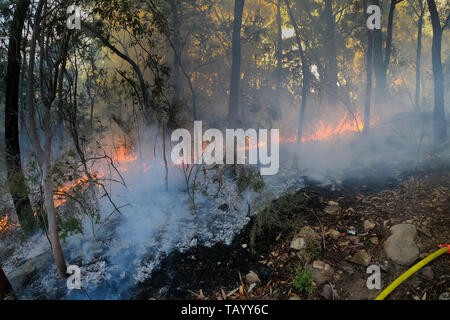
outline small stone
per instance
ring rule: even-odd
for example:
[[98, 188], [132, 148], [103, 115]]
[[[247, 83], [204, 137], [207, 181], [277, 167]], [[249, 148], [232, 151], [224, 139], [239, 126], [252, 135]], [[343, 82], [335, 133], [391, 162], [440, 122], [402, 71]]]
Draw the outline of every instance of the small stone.
[[315, 260], [317, 261], [314, 261], [312, 266], [314, 269], [325, 270], [325, 269], [327, 266], [328, 265], [324, 262], [319, 260]]
[[316, 240], [320, 240], [321, 238], [321, 236], [314, 231], [310, 226], [306, 226], [302, 228], [298, 234], [298, 236], [307, 239]]
[[334, 296], [334, 289], [330, 284], [326, 284], [322, 286], [318, 294], [327, 300], [332, 300]]
[[353, 274], [356, 272], [349, 266], [342, 266], [342, 269], [349, 274]]
[[299, 237], [294, 239], [293, 239], [290, 245], [290, 248], [296, 250], [301, 250], [306, 248], [306, 242], [304, 238]]
[[439, 300], [450, 300], [450, 292], [447, 292], [443, 293], [439, 296]]
[[337, 240], [339, 237], [340, 239], [341, 234], [340, 232], [334, 229], [332, 229], [329, 231], [329, 235], [330, 235], [332, 239]]
[[247, 248], [247, 244], [242, 244], [242, 248], [245, 249]]
[[313, 277], [315, 283], [319, 286], [329, 281], [332, 281], [334, 276], [334, 269], [329, 265], [322, 261], [318, 260], [314, 261], [312, 265], [307, 265], [306, 269], [310, 271]]
[[429, 280], [433, 280], [434, 276], [434, 273], [431, 266], [426, 266], [428, 267], [425, 267], [421, 269], [421, 273], [425, 278]]
[[351, 262], [360, 265], [364, 266], [368, 266], [370, 265], [371, 257], [365, 250], [360, 250], [348, 260]]
[[339, 206], [334, 205], [331, 205], [327, 206], [324, 210], [325, 213], [333, 215], [338, 213], [338, 212], [340, 208]]
[[364, 223], [364, 228], [365, 232], [368, 232], [372, 230], [376, 227], [376, 223], [370, 220], [365, 220]]
[[375, 245], [378, 245], [379, 243], [378, 237], [371, 237], [370, 240], [371, 243]]
[[255, 272], [251, 271], [246, 275], [245, 280], [246, 284], [249, 285], [256, 283], [260, 283], [260, 280], [258, 276]]
[[334, 201], [330, 201], [329, 200], [328, 205], [333, 206], [339, 206], [339, 203]]

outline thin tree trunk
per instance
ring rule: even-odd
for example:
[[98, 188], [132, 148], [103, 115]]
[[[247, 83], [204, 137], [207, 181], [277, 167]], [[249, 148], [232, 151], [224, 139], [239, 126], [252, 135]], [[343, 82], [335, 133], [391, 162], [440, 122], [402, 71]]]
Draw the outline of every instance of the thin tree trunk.
[[180, 103], [180, 91], [181, 87], [180, 70], [180, 64], [179, 53], [181, 52], [180, 35], [180, 24], [178, 10], [178, 4], [173, 0], [169, 1], [172, 13], [172, 18], [173, 46], [174, 46], [173, 50], [174, 52], [172, 66], [172, 76], [173, 94], [172, 99], [171, 108], [169, 112], [169, 125], [173, 127], [175, 126], [176, 116]]
[[105, 46], [111, 50], [112, 52], [125, 61], [132, 67], [136, 74], [138, 78], [140, 86], [140, 90], [142, 95], [144, 107], [144, 111], [147, 121], [151, 123], [151, 117], [150, 113], [154, 105], [153, 99], [149, 92], [147, 85], [145, 81], [143, 73], [139, 65], [132, 59], [128, 55], [123, 53], [113, 45], [111, 43], [108, 38], [103, 35], [101, 31], [97, 30], [95, 26], [86, 23], [82, 23], [82, 31], [86, 33], [94, 38], [98, 38], [103, 44]]
[[15, 298], [14, 294], [13, 289], [8, 279], [0, 266], [0, 301], [3, 300], [8, 299]]
[[434, 112], [434, 122], [433, 129], [434, 145], [437, 150], [440, 146], [447, 141], [447, 126], [444, 105], [444, 81], [442, 67], [441, 49], [442, 45], [442, 38], [443, 28], [441, 28], [440, 20], [436, 5], [434, 0], [427, 0], [429, 11], [430, 13], [433, 31], [432, 52], [432, 60], [434, 80], [434, 97], [435, 101]]
[[[51, 119], [50, 108], [52, 99], [46, 99], [46, 103], [44, 103], [44, 123], [45, 143], [44, 150], [41, 146], [35, 121], [35, 104], [34, 99], [35, 95], [34, 86], [34, 72], [36, 53], [36, 43], [38, 36], [41, 32], [41, 14], [46, 0], [40, 0], [35, 15], [35, 20], [33, 28], [33, 32], [30, 44], [29, 62], [28, 69], [27, 100], [28, 114], [26, 118], [28, 131], [33, 148], [36, 154], [39, 165], [42, 170], [42, 183], [44, 191], [44, 207], [47, 214], [49, 237], [57, 270], [61, 278], [66, 277], [66, 265], [58, 234], [57, 225], [57, 214], [53, 199], [53, 186], [51, 164]], [[43, 79], [40, 78], [41, 84], [41, 88], [43, 87], [42, 83]], [[41, 52], [41, 60], [43, 56]]]
[[[366, 138], [369, 134], [370, 130], [371, 101], [372, 91], [372, 83], [373, 75], [372, 77], [373, 59], [373, 35], [371, 30], [367, 30], [368, 40], [368, 44], [366, 56], [366, 81], [365, 100], [364, 121], [364, 125], [363, 134]], [[367, 20], [366, 7], [367, 9], [367, 0], [364, 0], [364, 15]]]
[[335, 17], [333, 13], [333, 0], [325, 0], [325, 15], [326, 25], [325, 44], [327, 60], [326, 81], [326, 85], [329, 89], [328, 96], [328, 103], [330, 107], [335, 108], [337, 101], [338, 89], [337, 84], [338, 80], [337, 75], [337, 49], [336, 45], [335, 22]]
[[34, 219], [32, 207], [28, 195], [28, 188], [26, 184], [21, 164], [21, 160], [19, 130], [19, 88], [21, 69], [21, 54], [22, 32], [27, 11], [30, 4], [30, 0], [22, 0], [17, 2], [16, 8], [9, 32], [8, 60], [7, 71], [5, 82], [5, 130], [6, 160], [8, 184], [8, 188], [12, 198], [17, 215], [23, 231], [27, 235], [33, 232], [37, 226], [36, 220]]
[[282, 0], [277, 0], [277, 15], [276, 19], [277, 23], [277, 33], [276, 56], [277, 61], [276, 76], [276, 88], [275, 99], [273, 109], [273, 115], [272, 117], [275, 121], [281, 117], [280, 104], [281, 93], [282, 83], [282, 74], [283, 60], [282, 62], [283, 54], [283, 48], [282, 29], [282, 25], [281, 6]]
[[415, 107], [417, 111], [420, 111], [420, 106], [421, 78], [421, 61], [422, 41], [423, 25], [423, 21], [425, 10], [423, 2], [422, 1], [424, 0], [419, 0], [420, 8], [420, 14], [418, 22], [417, 37], [416, 63], [416, 75], [415, 98]]
[[[382, 86], [383, 78], [383, 70], [384, 70], [382, 49], [383, 45], [383, 39], [382, 30], [375, 29], [373, 36], [373, 65], [376, 82], [375, 87], [375, 103], [380, 103], [383, 99], [384, 94], [382, 89], [383, 85]], [[380, 0], [373, 0], [371, 3], [380, 7]]]
[[239, 104], [240, 96], [240, 89], [241, 67], [241, 36], [242, 22], [243, 12], [245, 0], [235, 0], [234, 15], [233, 31], [232, 40], [232, 65], [230, 86], [229, 107], [228, 119], [232, 127], [236, 126], [240, 110]]
[[[294, 17], [288, 0], [285, 0], [291, 22], [292, 26], [293, 25], [296, 37], [297, 45], [298, 46], [301, 60], [302, 69], [302, 73], [303, 81], [302, 79], [301, 101], [301, 107], [299, 115], [298, 124], [298, 128], [297, 143], [300, 147], [301, 142], [302, 144], [303, 135], [304, 117], [307, 105], [308, 97], [310, 89], [310, 67], [301, 43], [300, 32], [297, 24]], [[297, 159], [299, 154], [299, 149], [298, 148]]]
[[168, 177], [169, 173], [168, 168], [167, 153], [166, 155], [167, 149], [166, 143], [167, 135], [167, 127], [165, 123], [163, 123], [162, 133], [163, 137], [162, 136], [163, 142], [163, 157], [165, 168], [165, 190], [167, 193], [168, 189]]
[[393, 23], [395, 12], [396, 5], [403, 0], [391, 0], [389, 13], [388, 22], [385, 53], [383, 59], [381, 51], [382, 51], [382, 37], [381, 30], [376, 30], [375, 42], [376, 46], [374, 59], [376, 71], [376, 99], [380, 102], [386, 99], [386, 94], [387, 72], [389, 67], [391, 56], [392, 47], [393, 29], [394, 23]]

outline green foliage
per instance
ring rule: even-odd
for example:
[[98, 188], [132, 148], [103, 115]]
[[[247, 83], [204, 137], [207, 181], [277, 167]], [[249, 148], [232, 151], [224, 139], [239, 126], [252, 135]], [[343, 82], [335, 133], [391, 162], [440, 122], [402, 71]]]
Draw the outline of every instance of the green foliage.
[[75, 217], [70, 217], [66, 219], [60, 219], [59, 224], [59, 231], [61, 239], [64, 241], [68, 238], [67, 237], [74, 234], [83, 233], [83, 228], [82, 221], [79, 219]]
[[255, 192], [259, 192], [263, 190], [265, 186], [265, 182], [260, 173], [256, 168], [250, 167], [240, 167], [238, 175], [237, 182], [238, 188], [241, 193], [248, 189], [253, 190]]
[[297, 273], [294, 279], [293, 284], [296, 289], [300, 292], [312, 292], [315, 288], [312, 282], [313, 282], [313, 277], [310, 271], [297, 271]]

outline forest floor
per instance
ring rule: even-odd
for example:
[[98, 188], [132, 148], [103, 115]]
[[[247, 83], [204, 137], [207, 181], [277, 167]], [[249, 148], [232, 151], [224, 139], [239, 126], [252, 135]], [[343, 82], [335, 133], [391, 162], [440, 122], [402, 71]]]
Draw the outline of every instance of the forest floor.
[[[450, 244], [450, 166], [437, 160], [433, 160], [394, 179], [349, 179], [334, 188], [319, 186], [311, 182], [304, 188], [276, 200], [249, 223], [229, 246], [218, 244], [210, 248], [197, 246], [184, 253], [173, 252], [163, 259], [160, 267], [146, 280], [138, 286], [133, 297], [137, 299], [289, 299], [293, 300], [308, 299], [342, 299], [347, 300], [375, 298], [382, 290], [367, 289], [367, 265], [378, 265], [382, 269], [381, 284], [383, 289], [416, 262], [438, 249], [439, 244]], [[387, 299], [431, 300], [450, 294], [450, 272], [448, 255], [444, 255], [410, 278], [393, 292]], [[413, 234], [413, 246], [418, 247], [417, 255], [406, 265], [396, 264], [386, 253], [385, 242], [391, 235], [391, 227], [400, 224], [413, 225], [417, 232]], [[294, 279], [306, 274], [313, 277], [310, 289], [308, 284], [294, 285]]]

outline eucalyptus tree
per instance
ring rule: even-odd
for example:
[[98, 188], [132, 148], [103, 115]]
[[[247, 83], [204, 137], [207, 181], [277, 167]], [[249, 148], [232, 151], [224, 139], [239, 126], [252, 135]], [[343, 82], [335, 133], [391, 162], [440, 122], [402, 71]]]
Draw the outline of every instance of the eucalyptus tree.
[[228, 121], [233, 128], [237, 123], [239, 115], [240, 109], [239, 105], [240, 101], [240, 90], [241, 68], [241, 60], [242, 56], [241, 49], [241, 34], [242, 22], [245, 0], [235, 0], [234, 15], [233, 27], [232, 40], [232, 65], [231, 70], [230, 91], [229, 100]]
[[[40, 0], [34, 13], [34, 19], [32, 36], [30, 42], [27, 83], [27, 110], [26, 123], [30, 139], [41, 173], [41, 183], [43, 190], [43, 201], [48, 223], [48, 236], [52, 249], [57, 271], [61, 278], [66, 277], [66, 264], [60, 241], [58, 229], [58, 216], [53, 197], [54, 183], [52, 173], [52, 155], [53, 125], [56, 103], [61, 103], [65, 101], [56, 99], [59, 91], [64, 84], [63, 80], [67, 59], [67, 54], [69, 49], [70, 31], [66, 26], [66, 17], [67, 5], [54, 1]], [[36, 64], [37, 52], [40, 53]], [[37, 91], [35, 87], [35, 81], [38, 85]], [[43, 115], [37, 118], [38, 113]], [[43, 139], [40, 138], [42, 130]], [[34, 73], [38, 68], [38, 74]]]
[[[440, 17], [435, 0], [427, 0], [433, 32], [432, 49], [432, 59], [434, 82], [434, 111], [433, 120], [434, 118], [433, 132], [434, 146], [438, 149], [445, 143], [447, 142], [447, 124], [445, 112], [444, 89], [444, 81], [442, 65], [442, 37], [445, 29], [450, 23], [450, 11], [448, 14], [442, 26], [441, 24]], [[447, 5], [447, 10], [449, 9]]]
[[22, 66], [22, 54], [21, 56], [22, 36], [25, 22], [30, 6], [31, 0], [20, 0], [16, 2], [12, 21], [9, 28], [8, 55], [7, 69], [5, 79], [5, 154], [6, 160], [8, 188], [21, 226], [25, 234], [29, 234], [36, 230], [37, 224], [33, 214], [33, 210], [28, 195], [28, 190], [22, 168], [22, 160], [20, 148], [19, 117], [19, 85]]

